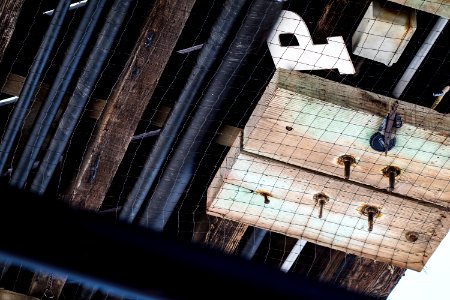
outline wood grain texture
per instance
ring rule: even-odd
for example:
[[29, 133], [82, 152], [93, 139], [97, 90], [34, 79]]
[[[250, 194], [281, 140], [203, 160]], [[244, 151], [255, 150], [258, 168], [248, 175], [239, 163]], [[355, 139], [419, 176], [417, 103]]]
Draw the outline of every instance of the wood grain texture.
[[204, 239], [203, 243], [211, 247], [222, 251], [228, 254], [234, 254], [238, 246], [241, 239], [248, 227], [246, 224], [241, 223], [221, 218], [216, 217], [212, 217], [210, 220], [209, 227]]
[[363, 16], [371, 0], [332, 0], [328, 1], [320, 18], [317, 23], [316, 27], [312, 34], [315, 43], [327, 43], [327, 37], [336, 36], [342, 36], [346, 44], [350, 45], [353, 33]]
[[[447, 212], [439, 207], [430, 206], [374, 189], [370, 189], [338, 178], [334, 178], [273, 160], [241, 151], [231, 169], [223, 179], [223, 184], [207, 211], [228, 219], [301, 239], [353, 254], [416, 270], [421, 270], [432, 253], [448, 231]], [[381, 217], [376, 219], [373, 231], [369, 233], [367, 218], [359, 212], [364, 205], [379, 207], [382, 213]], [[323, 219], [318, 218], [318, 206], [313, 196], [318, 193], [324, 193], [331, 198], [325, 206]], [[408, 231], [418, 232], [418, 240], [414, 242], [407, 241], [406, 235]], [[269, 194], [270, 204], [265, 204], [262, 192]]]
[[361, 257], [358, 257], [343, 271], [337, 284], [344, 288], [381, 299], [386, 299], [404, 274], [406, 270], [403, 268]]
[[302, 275], [312, 279], [328, 283], [333, 285], [380, 299], [386, 299], [403, 275], [406, 270], [386, 263], [353, 255], [311, 243], [308, 242], [298, 259], [298, 262], [290, 272]]
[[2, 60], [5, 52], [8, 45], [13, 34], [20, 11], [25, 0], [2, 0], [0, 3], [0, 63]]
[[5, 300], [38, 300], [38, 298], [33, 297], [25, 295], [11, 291], [2, 289], [0, 287], [0, 299]]
[[49, 298], [57, 300], [61, 294], [63, 288], [66, 281], [67, 277], [62, 276], [58, 275], [39, 272], [36, 272], [31, 283], [29, 294], [30, 296], [35, 297], [41, 299]]
[[[179, 1], [159, 0], [155, 4], [150, 14], [127, 64], [113, 96], [108, 101], [100, 119], [99, 124], [83, 159], [80, 170], [74, 183], [67, 193], [67, 197], [71, 199], [71, 203], [75, 206], [97, 211], [100, 206], [124, 155], [141, 117], [150, 99], [193, 6], [195, 0]], [[97, 174], [95, 180], [89, 180], [90, 166], [93, 160], [98, 161]]]
[[[403, 171], [396, 179], [395, 193], [431, 202], [447, 207], [450, 202], [450, 185], [448, 179], [450, 175], [450, 148], [449, 129], [450, 115], [441, 114], [424, 107], [417, 106], [400, 101], [400, 113], [404, 120], [404, 124], [396, 133], [396, 146], [386, 155], [372, 149], [369, 144], [370, 137], [378, 131], [392, 99], [375, 94], [364, 96], [367, 92], [304, 74], [294, 74], [290, 75], [280, 72], [280, 77], [275, 79], [272, 84], [287, 87], [273, 90], [271, 96], [259, 102], [258, 106], [244, 130], [243, 148], [250, 152], [335, 176], [343, 177], [345, 168], [337, 162], [340, 155], [353, 155], [357, 163], [352, 167], [350, 179], [357, 182], [368, 184], [381, 189], [387, 189], [389, 185], [388, 177], [383, 176], [382, 171], [386, 166], [393, 165], [398, 167]], [[297, 90], [294, 84], [298, 85], [298, 93], [291, 90]], [[378, 101], [370, 101], [376, 97]]]
[[[271, 84], [284, 89], [313, 98], [325, 101], [345, 108], [349, 108], [362, 111], [382, 117], [386, 116], [391, 104], [398, 99], [388, 97], [347, 85], [304, 73], [293, 71], [278, 69], [271, 80]], [[432, 109], [407, 102], [399, 100], [399, 105], [398, 113], [403, 117], [403, 122], [424, 129], [433, 131], [437, 134], [446, 137], [450, 136], [450, 115], [439, 113]]]
[[450, 0], [389, 0], [389, 1], [421, 10], [425, 11], [432, 14], [438, 15], [445, 18], [450, 18]]

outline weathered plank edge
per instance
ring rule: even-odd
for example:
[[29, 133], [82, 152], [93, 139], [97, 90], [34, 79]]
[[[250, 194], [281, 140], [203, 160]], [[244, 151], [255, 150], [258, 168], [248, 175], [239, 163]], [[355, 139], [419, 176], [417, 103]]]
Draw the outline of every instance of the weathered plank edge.
[[402, 116], [403, 122], [408, 123], [414, 126], [434, 131], [438, 134], [448, 137], [450, 136], [450, 115], [440, 113], [428, 108], [374, 93], [326, 79], [318, 76], [306, 74], [296, 71], [290, 71], [281, 69], [277, 69], [272, 80], [278, 87], [324, 101], [345, 107], [366, 112], [383, 117], [389, 112], [390, 106], [394, 101], [399, 101], [399, 106], [398, 113]]

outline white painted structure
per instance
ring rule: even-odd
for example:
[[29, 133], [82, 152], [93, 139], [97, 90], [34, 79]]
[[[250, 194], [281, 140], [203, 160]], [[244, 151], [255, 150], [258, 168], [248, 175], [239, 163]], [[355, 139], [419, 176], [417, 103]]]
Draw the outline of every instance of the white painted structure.
[[[300, 16], [293, 12], [284, 10], [281, 14], [268, 38], [268, 46], [276, 67], [289, 70], [309, 70], [338, 69], [341, 74], [354, 74], [355, 70], [342, 36], [330, 37], [327, 38], [328, 43], [315, 45], [312, 40], [310, 33], [304, 21]], [[299, 44], [298, 46], [282, 46], [280, 40], [280, 34], [294, 34]]]
[[353, 54], [382, 63], [390, 67], [397, 62], [407, 45], [417, 27], [416, 14], [416, 10], [406, 7], [398, 12], [382, 6], [378, 2], [374, 1], [369, 6], [364, 16], [354, 34], [352, 38]]

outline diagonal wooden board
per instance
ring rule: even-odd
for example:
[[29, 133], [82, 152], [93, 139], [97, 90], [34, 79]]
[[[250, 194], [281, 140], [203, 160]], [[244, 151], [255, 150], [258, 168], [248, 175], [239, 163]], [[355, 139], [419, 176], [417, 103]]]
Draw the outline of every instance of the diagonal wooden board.
[[[356, 185], [344, 180], [317, 173], [243, 151], [238, 153], [232, 166], [220, 180], [213, 183], [208, 194], [208, 213], [228, 219], [298, 238], [335, 249], [389, 263], [402, 267], [420, 271], [448, 231], [447, 211], [443, 208], [421, 201], [413, 201], [361, 185]], [[368, 223], [367, 218], [361, 214], [360, 210], [363, 205], [373, 205], [381, 209], [382, 215], [375, 220], [373, 232], [367, 231]], [[318, 218], [318, 206], [313, 196], [321, 191], [330, 197], [329, 202], [325, 205], [323, 219]], [[418, 241], [412, 242], [407, 240], [407, 232], [414, 232], [418, 234]], [[268, 192], [270, 203], [265, 204], [261, 192]]]
[[[400, 113], [404, 120], [403, 126], [396, 132], [396, 146], [386, 154], [372, 150], [369, 144], [370, 136], [377, 132], [390, 104], [394, 99], [362, 91], [358, 89], [306, 74], [289, 74], [281, 70], [278, 77], [274, 77], [273, 83], [276, 87], [261, 100], [244, 130], [243, 148], [247, 151], [274, 159], [336, 176], [343, 177], [344, 167], [338, 164], [338, 158], [345, 154], [355, 156], [357, 163], [351, 169], [351, 180], [370, 185], [382, 189], [387, 189], [389, 182], [387, 177], [383, 176], [382, 171], [386, 166], [393, 165], [398, 167], [403, 171], [396, 179], [396, 193], [446, 206], [450, 203], [450, 141], [449, 137], [450, 116], [438, 113], [429, 109], [400, 101]], [[298, 87], [287, 82], [298, 79]]]

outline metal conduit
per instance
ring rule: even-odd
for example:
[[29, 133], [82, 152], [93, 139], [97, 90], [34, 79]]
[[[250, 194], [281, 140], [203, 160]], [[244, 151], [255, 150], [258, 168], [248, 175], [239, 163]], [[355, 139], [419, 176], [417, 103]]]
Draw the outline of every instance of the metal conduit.
[[440, 34], [444, 29], [447, 24], [448, 19], [440, 17], [435, 24], [428, 35], [426, 39], [419, 49], [414, 57], [410, 63], [395, 87], [392, 92], [393, 96], [399, 99], [404, 90], [420, 66]]
[[25, 184], [36, 158], [52, 123], [55, 117], [72, 78], [86, 47], [105, 4], [106, 0], [91, 0], [88, 4], [82, 19], [68, 50], [65, 58], [59, 70], [55, 80], [36, 120], [17, 167], [13, 173], [10, 183], [11, 185], [19, 188], [23, 188]]
[[257, 250], [261, 244], [268, 231], [264, 229], [253, 227], [251, 236], [246, 242], [240, 254], [240, 256], [248, 260], [251, 260], [254, 256]]
[[91, 93], [95, 83], [105, 61], [130, 5], [133, 0], [116, 0], [113, 5], [108, 15], [105, 23], [93, 49], [89, 57], [86, 65], [77, 83], [75, 90], [61, 119], [58, 127], [53, 138], [29, 190], [38, 194], [43, 194], [47, 187], [55, 170], [59, 160], [72, 134], [87, 101]]
[[213, 141], [211, 134], [219, 130], [213, 126], [216, 115], [225, 108], [228, 92], [235, 83], [235, 79], [249, 54], [257, 51], [266, 39], [269, 32], [279, 16], [283, 5], [283, 1], [263, 0], [254, 0], [250, 7], [244, 21], [230, 47], [223, 59], [193, 117], [175, 150], [145, 209], [143, 217], [139, 224], [157, 231], [162, 231], [177, 203], [193, 175], [198, 154], [202, 152], [204, 146]]
[[9, 120], [7, 128], [3, 136], [0, 146], [0, 174], [2, 174], [15, 140], [24, 120], [32, 98], [37, 87], [44, 68], [48, 60], [69, 7], [71, 0], [60, 0], [58, 4], [54, 15], [42, 41], [34, 60], [29, 73], [26, 79], [19, 97], [19, 99]]
[[234, 23], [246, 0], [228, 0], [225, 5], [218, 19], [213, 27], [209, 38], [199, 54], [196, 64], [191, 73], [186, 84], [183, 89], [151, 152], [140, 175], [129, 196], [120, 214], [120, 218], [129, 222], [133, 221], [143, 203], [148, 192], [156, 180], [157, 176], [179, 133], [185, 121], [188, 110], [193, 103], [206, 75], [213, 64], [220, 50], [229, 34]]

